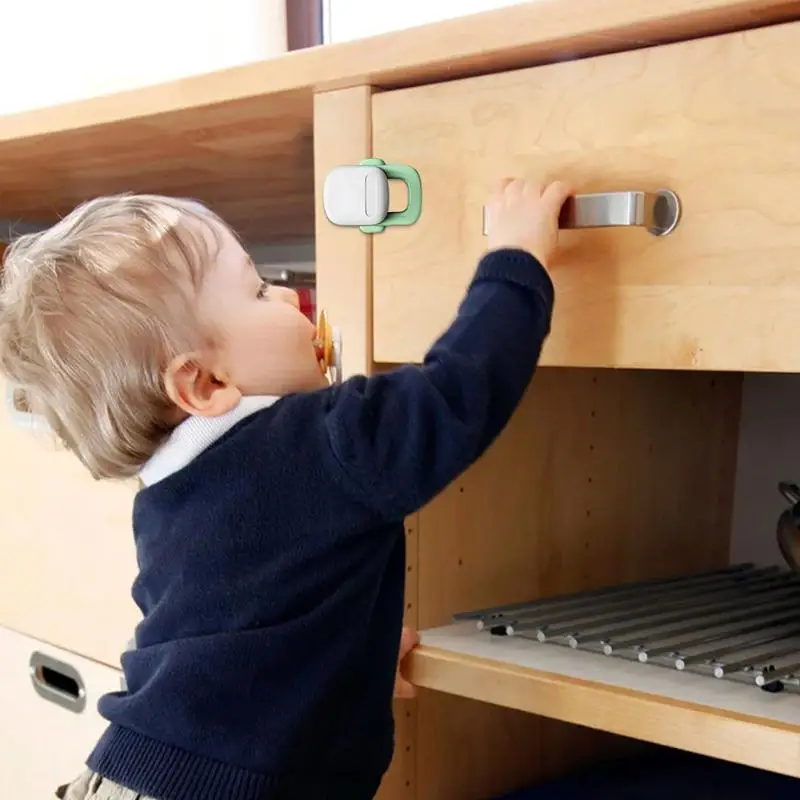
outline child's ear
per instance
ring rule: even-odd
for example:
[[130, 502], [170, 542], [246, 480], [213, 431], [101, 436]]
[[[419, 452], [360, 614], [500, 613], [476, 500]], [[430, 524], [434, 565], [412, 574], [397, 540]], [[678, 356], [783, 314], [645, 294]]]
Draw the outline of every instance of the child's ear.
[[237, 406], [242, 396], [238, 388], [230, 382], [226, 376], [204, 366], [203, 361], [197, 354], [188, 354], [175, 357], [168, 366], [164, 374], [164, 380], [167, 393], [170, 398], [177, 406], [190, 415], [212, 417], [219, 416], [228, 412]]

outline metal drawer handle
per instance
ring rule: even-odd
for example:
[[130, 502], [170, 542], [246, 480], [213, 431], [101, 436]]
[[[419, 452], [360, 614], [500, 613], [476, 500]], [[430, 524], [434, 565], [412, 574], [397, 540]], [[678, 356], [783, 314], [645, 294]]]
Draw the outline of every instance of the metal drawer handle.
[[34, 651], [30, 657], [29, 666], [30, 676], [34, 689], [40, 697], [75, 713], [82, 713], [86, 706], [86, 693], [84, 684], [79, 672], [69, 665], [52, 658], [38, 651]]
[[[681, 205], [678, 196], [669, 189], [661, 189], [655, 192], [633, 191], [597, 193], [577, 195], [568, 199], [563, 206], [559, 222], [560, 228], [567, 229], [638, 226], [646, 228], [651, 235], [664, 236], [672, 232], [679, 223], [681, 212]], [[488, 225], [485, 206], [483, 212], [483, 236], [488, 234]]]

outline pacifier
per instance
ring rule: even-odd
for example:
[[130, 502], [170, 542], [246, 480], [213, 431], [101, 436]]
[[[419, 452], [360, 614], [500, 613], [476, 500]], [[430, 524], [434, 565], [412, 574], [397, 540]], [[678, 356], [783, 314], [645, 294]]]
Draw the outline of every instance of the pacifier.
[[320, 370], [333, 383], [341, 383], [341, 336], [338, 329], [330, 325], [326, 311], [320, 310], [313, 343]]

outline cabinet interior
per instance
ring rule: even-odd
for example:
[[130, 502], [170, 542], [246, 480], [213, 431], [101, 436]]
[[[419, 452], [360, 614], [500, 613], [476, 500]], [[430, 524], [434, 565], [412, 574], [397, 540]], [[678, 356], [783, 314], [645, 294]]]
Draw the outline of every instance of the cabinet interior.
[[[630, 581], [664, 577], [728, 564], [742, 375], [684, 372], [541, 368], [510, 425], [481, 460], [418, 514], [409, 532], [409, 615], [421, 629], [446, 625], [457, 612]], [[424, 692], [416, 706], [417, 784], [436, 787], [431, 797], [490, 796], [489, 792], [542, 779], [589, 761], [627, 753], [645, 746], [623, 738], [437, 692]], [[458, 769], [443, 769], [434, 757], [444, 743]]]

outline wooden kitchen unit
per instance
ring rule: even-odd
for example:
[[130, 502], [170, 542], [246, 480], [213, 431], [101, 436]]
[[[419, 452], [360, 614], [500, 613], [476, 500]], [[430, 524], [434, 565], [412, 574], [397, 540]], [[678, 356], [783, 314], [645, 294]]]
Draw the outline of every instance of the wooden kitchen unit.
[[[492, 181], [506, 175], [566, 177], [579, 193], [623, 193], [646, 206], [636, 225], [565, 230], [553, 277], [557, 295], [553, 331], [532, 384], [509, 427], [479, 462], [407, 522], [407, 619], [424, 633], [409, 666], [421, 696], [396, 705], [397, 745], [379, 800], [483, 800], [599, 760], [661, 744], [800, 778], [800, 694], [759, 692], [752, 687], [632, 665], [616, 670], [609, 660], [580, 658], [567, 649], [546, 655], [520, 639], [493, 640], [473, 626], [453, 625], [456, 612], [722, 567], [728, 563], [742, 382], [745, 372], [799, 372], [800, 350], [795, 344], [800, 293], [800, 76], [800, 2], [741, 0], [543, 0], [360, 41], [303, 50], [261, 64], [0, 119], [0, 218], [45, 224], [98, 192], [145, 191], [197, 196], [224, 216], [250, 241], [281, 243], [315, 239], [318, 304], [342, 330], [344, 377], [423, 360], [426, 348], [450, 321], [486, 242], [481, 213]], [[135, 567], [127, 522], [132, 493], [98, 490], [96, 507], [65, 455], [33, 450], [4, 422], [0, 501], [15, 512], [0, 530], [0, 625], [114, 667], [135, 619], [126, 601]], [[321, 206], [322, 183], [332, 168], [371, 157], [414, 166], [422, 176], [422, 214], [417, 224], [370, 235], [330, 224]], [[659, 190], [673, 191], [681, 207], [674, 230], [660, 237], [647, 230], [649, 203]], [[64, 592], [59, 577], [83, 576], [80, 592]]]

